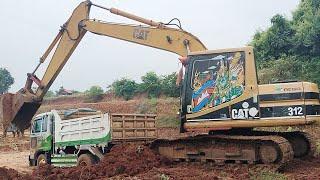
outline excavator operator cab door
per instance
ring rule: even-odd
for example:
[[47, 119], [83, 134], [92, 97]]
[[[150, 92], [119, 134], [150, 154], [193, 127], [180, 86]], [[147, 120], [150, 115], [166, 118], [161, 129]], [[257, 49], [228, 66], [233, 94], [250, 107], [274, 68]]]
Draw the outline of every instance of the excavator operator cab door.
[[253, 56], [253, 49], [249, 47], [242, 48], [210, 51], [197, 52], [188, 56], [188, 62], [186, 68], [186, 75], [184, 79], [183, 88], [184, 92], [182, 106], [183, 111], [186, 115], [186, 121], [228, 120], [249, 119], [259, 118], [258, 93], [258, 89], [255, 62]]

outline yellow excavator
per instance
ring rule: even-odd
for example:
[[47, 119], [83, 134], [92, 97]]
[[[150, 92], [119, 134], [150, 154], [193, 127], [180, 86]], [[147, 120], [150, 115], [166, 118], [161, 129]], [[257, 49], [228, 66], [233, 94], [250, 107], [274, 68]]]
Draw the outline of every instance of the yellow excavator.
[[[20, 129], [28, 129], [31, 120], [41, 105], [44, 96], [87, 31], [93, 33], [160, 49], [178, 54], [184, 69], [184, 74], [180, 70], [181, 84], [181, 99], [180, 116], [182, 137], [171, 139], [157, 139], [150, 146], [163, 155], [174, 160], [183, 161], [208, 161], [221, 163], [232, 162], [278, 164], [282, 165], [293, 159], [312, 155], [315, 148], [314, 141], [310, 135], [301, 131], [284, 132], [258, 131], [253, 129], [259, 127], [270, 127], [308, 125], [313, 123], [319, 119], [319, 93], [317, 84], [306, 82], [285, 82], [263, 85], [258, 85], [257, 75], [253, 47], [213, 50], [208, 50], [198, 38], [182, 29], [178, 19], [174, 19], [167, 24], [146, 19], [114, 8], [107, 8], [88, 1], [84, 1], [78, 5], [42, 57], [38, 65], [33, 72], [28, 74], [25, 86], [15, 94], [3, 94], [0, 99], [0, 119], [5, 128], [11, 123]], [[90, 8], [101, 8], [114, 14], [122, 16], [146, 25], [133, 25], [105, 22], [89, 18]], [[54, 53], [41, 80], [34, 74], [54, 49]], [[37, 85], [37, 90], [32, 90], [31, 85]], [[174, 24], [174, 20], [179, 24]]]

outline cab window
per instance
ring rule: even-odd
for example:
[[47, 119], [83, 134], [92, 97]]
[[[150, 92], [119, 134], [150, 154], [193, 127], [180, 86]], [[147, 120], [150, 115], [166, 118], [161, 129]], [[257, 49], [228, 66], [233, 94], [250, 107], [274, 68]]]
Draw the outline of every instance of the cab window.
[[32, 131], [32, 133], [46, 132], [47, 130], [48, 115], [46, 115], [41, 117], [40, 117], [35, 120], [33, 124]]
[[244, 64], [245, 56], [244, 52], [235, 52], [231, 53], [214, 54], [205, 56], [199, 56], [199, 59], [195, 59], [193, 63], [191, 83], [191, 87], [193, 91], [191, 104], [192, 106], [192, 112], [198, 112], [207, 108], [213, 107], [229, 101], [239, 96], [243, 93], [245, 84], [244, 80]]
[[48, 115], [44, 115], [46, 116], [43, 116], [42, 123], [42, 129], [41, 127], [42, 132], [46, 132], [47, 130], [47, 129]]
[[33, 124], [32, 133], [37, 133], [41, 132], [42, 120], [42, 118], [39, 118], [35, 120]]

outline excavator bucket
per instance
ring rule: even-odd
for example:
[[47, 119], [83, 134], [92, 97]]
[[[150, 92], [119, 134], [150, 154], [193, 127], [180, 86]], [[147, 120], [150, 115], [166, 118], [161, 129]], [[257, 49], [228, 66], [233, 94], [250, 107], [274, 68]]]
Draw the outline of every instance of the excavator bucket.
[[20, 92], [19, 92], [15, 94], [9, 93], [4, 94], [0, 96], [0, 125], [2, 125], [4, 130], [6, 130], [10, 125], [11, 124], [15, 125], [18, 129], [23, 130], [28, 128], [33, 117], [39, 108], [41, 104], [41, 101], [36, 101], [29, 97], [29, 98], [22, 93]]

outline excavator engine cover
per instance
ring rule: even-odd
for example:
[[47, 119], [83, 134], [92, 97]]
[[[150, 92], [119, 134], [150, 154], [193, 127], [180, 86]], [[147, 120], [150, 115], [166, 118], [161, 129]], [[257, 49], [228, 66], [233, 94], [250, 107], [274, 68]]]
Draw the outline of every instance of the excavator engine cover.
[[41, 104], [41, 101], [35, 101], [31, 99], [26, 97], [23, 93], [19, 92], [15, 94], [9, 93], [4, 94], [0, 96], [0, 125], [2, 125], [4, 130], [8, 128], [11, 124], [15, 125], [18, 129], [23, 130], [29, 127], [33, 116], [39, 108]]

